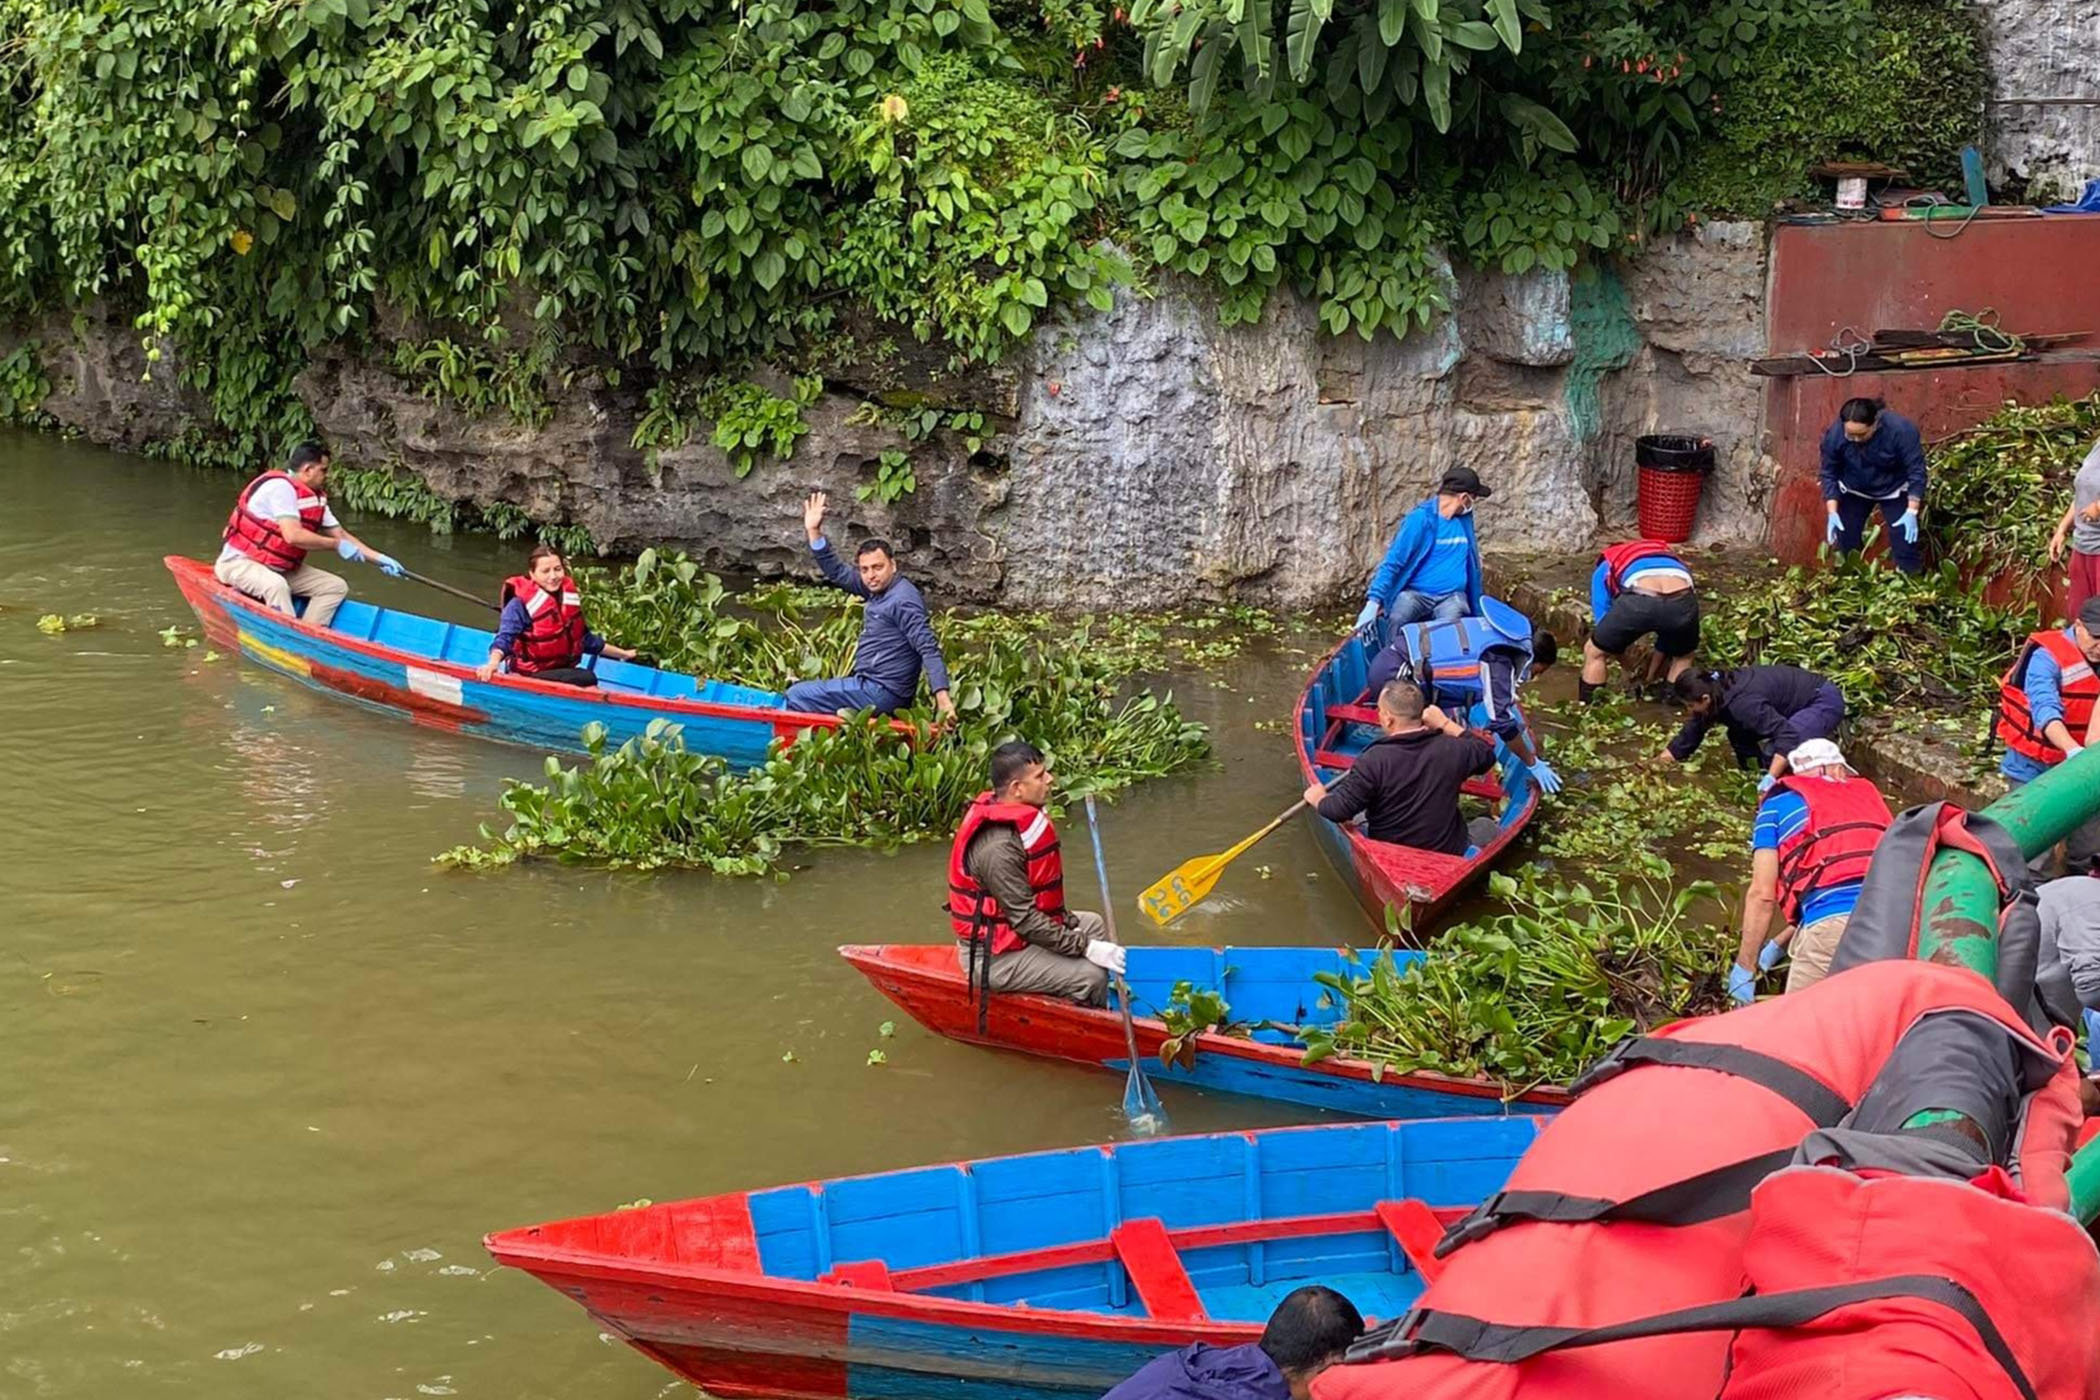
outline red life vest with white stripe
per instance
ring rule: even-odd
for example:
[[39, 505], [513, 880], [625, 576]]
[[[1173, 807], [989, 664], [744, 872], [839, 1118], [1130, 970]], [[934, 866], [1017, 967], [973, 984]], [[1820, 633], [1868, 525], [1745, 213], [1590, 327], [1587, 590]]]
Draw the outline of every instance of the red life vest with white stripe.
[[2060, 688], [2065, 723], [2073, 738], [2082, 742], [2096, 702], [2100, 697], [2100, 679], [2074, 641], [2061, 630], [2034, 633], [2001, 682], [2001, 715], [1995, 732], [2009, 749], [2051, 766], [2068, 756], [2045, 737], [2034, 721], [2024, 687], [2026, 671], [2038, 647], [2058, 662], [2061, 673]]
[[1601, 551], [1599, 559], [1606, 567], [1606, 587], [1609, 594], [1615, 597], [1622, 591], [1625, 572], [1630, 565], [1641, 559], [1663, 556], [1680, 563], [1670, 545], [1660, 541], [1641, 539], [1610, 546]]
[[267, 482], [280, 479], [291, 483], [297, 495], [297, 515], [302, 526], [316, 532], [323, 528], [327, 512], [326, 495], [303, 486], [288, 472], [273, 469], [258, 476], [242, 490], [222, 535], [223, 541], [248, 558], [284, 575], [297, 571], [307, 556], [307, 549], [289, 543], [275, 518], [265, 518], [251, 513], [247, 508], [251, 496]]
[[1028, 880], [1036, 908], [1062, 923], [1066, 912], [1060, 846], [1054, 826], [1044, 810], [1023, 803], [999, 802], [989, 790], [973, 800], [951, 846], [948, 875], [949, 885], [948, 910], [954, 934], [966, 943], [987, 940], [993, 957], [1026, 946], [997, 902], [965, 868], [965, 858], [972, 838], [988, 823], [1013, 827], [1026, 853]]
[[1801, 797], [1809, 810], [1805, 824], [1778, 845], [1779, 887], [1784, 912], [1789, 921], [1798, 921], [1801, 905], [1813, 891], [1849, 881], [1863, 879], [1881, 835], [1893, 821], [1893, 814], [1872, 781], [1858, 776], [1835, 780], [1822, 777], [1793, 775], [1774, 785]]
[[[1904, 1035], [1929, 1016], [1981, 1016], [2014, 1047], [2024, 1094], [2013, 1130], [2014, 1182], [2031, 1205], [2061, 1212], [2069, 1202], [2065, 1173], [2081, 1110], [2069, 1032], [2038, 1036], [1985, 980], [1962, 968], [1889, 959], [1839, 972], [1804, 990], [1717, 1016], [1680, 1021], [1623, 1046], [1576, 1086], [1580, 1097], [1545, 1126], [1501, 1190], [1443, 1237], [1443, 1268], [1396, 1330], [1371, 1335], [1361, 1350], [1384, 1359], [1328, 1369], [1313, 1384], [1315, 1400], [1713, 1400], [1727, 1380], [1731, 1331], [1674, 1329], [1577, 1347], [1534, 1346], [1550, 1334], [1614, 1327], [1738, 1300], [1751, 1284], [1752, 1189], [1787, 1166], [1808, 1134], [1840, 1123], [1868, 1090]], [[1901, 1390], [1849, 1392], [1842, 1400], [1880, 1400]]]
[[514, 642], [510, 660], [515, 671], [527, 675], [548, 670], [576, 666], [582, 658], [586, 627], [577, 586], [565, 574], [558, 594], [549, 594], [528, 576], [515, 576], [504, 581], [501, 597], [504, 603], [515, 597], [523, 603], [529, 617], [528, 629]]

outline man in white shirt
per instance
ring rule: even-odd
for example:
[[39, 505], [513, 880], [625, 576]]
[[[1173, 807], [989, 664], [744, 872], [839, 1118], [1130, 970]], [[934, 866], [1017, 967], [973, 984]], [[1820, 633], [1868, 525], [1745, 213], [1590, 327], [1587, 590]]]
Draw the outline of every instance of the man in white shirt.
[[307, 441], [293, 449], [286, 470], [265, 472], [243, 489], [222, 535], [225, 543], [213, 569], [217, 580], [287, 615], [295, 614], [294, 598], [307, 599], [303, 620], [315, 626], [328, 626], [349, 589], [344, 579], [305, 563], [308, 550], [329, 549], [348, 561], [370, 561], [391, 576], [400, 576], [401, 566], [391, 557], [371, 549], [342, 528], [328, 507], [324, 488], [331, 459], [325, 447]]

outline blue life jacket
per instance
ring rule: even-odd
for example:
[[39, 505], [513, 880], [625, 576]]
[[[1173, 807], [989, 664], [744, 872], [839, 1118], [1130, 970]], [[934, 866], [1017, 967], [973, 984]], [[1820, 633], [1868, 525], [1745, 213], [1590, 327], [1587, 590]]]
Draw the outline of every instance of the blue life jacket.
[[1482, 658], [1487, 649], [1498, 648], [1515, 651], [1522, 657], [1515, 672], [1519, 680], [1531, 662], [1533, 629], [1529, 619], [1498, 599], [1483, 598], [1480, 614], [1449, 622], [1408, 624], [1394, 634], [1402, 653], [1402, 670], [1433, 697], [1464, 698], [1469, 704], [1485, 695], [1487, 683]]

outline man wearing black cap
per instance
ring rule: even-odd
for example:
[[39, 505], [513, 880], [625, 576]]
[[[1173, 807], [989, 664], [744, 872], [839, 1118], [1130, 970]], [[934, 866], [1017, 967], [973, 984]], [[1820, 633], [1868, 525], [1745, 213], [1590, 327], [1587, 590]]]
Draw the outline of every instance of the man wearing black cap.
[[1482, 573], [1472, 513], [1474, 503], [1492, 493], [1471, 468], [1461, 467], [1444, 473], [1437, 493], [1406, 516], [1367, 590], [1367, 600], [1355, 623], [1358, 631], [1371, 627], [1382, 612], [1386, 617], [1386, 641], [1394, 628], [1422, 620], [1449, 621], [1477, 613], [1483, 590]]

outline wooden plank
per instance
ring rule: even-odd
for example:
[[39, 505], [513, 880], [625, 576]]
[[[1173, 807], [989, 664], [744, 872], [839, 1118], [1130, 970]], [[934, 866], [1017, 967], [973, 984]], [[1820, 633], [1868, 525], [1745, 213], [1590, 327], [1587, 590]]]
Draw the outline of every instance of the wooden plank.
[[1331, 704], [1326, 707], [1326, 714], [1329, 719], [1377, 726], [1379, 722], [1378, 712], [1375, 705], [1354, 704]]
[[1416, 1198], [1379, 1201], [1374, 1207], [1376, 1215], [1426, 1282], [1434, 1283], [1446, 1265], [1434, 1256], [1434, 1249], [1445, 1232], [1445, 1226], [1424, 1202]]
[[1155, 1321], [1195, 1322], [1208, 1320], [1208, 1314], [1162, 1222], [1156, 1217], [1146, 1217], [1125, 1222], [1114, 1230], [1110, 1239], [1150, 1318]]
[[1317, 749], [1312, 756], [1313, 763], [1317, 766], [1346, 770], [1353, 766], [1355, 760], [1354, 756], [1340, 753], [1325, 749]]

